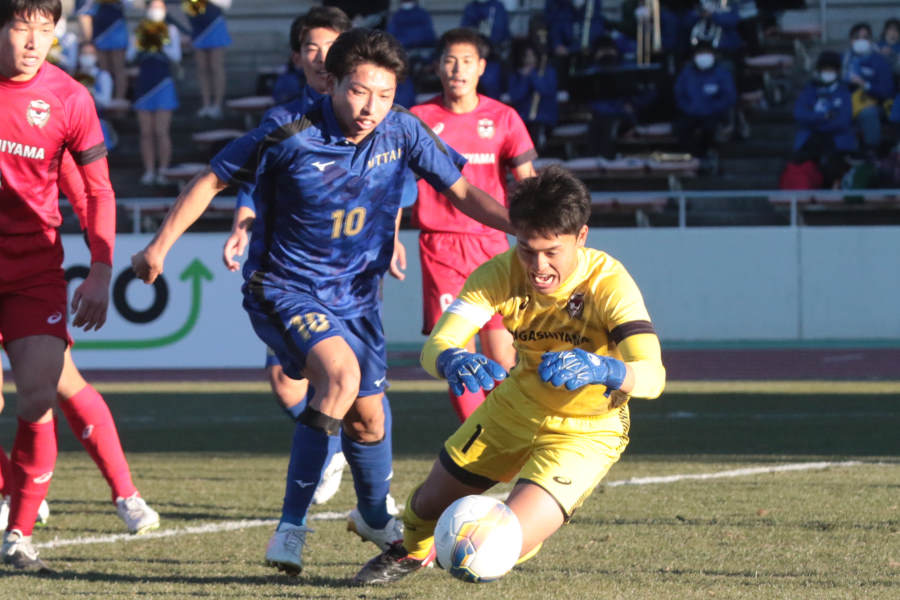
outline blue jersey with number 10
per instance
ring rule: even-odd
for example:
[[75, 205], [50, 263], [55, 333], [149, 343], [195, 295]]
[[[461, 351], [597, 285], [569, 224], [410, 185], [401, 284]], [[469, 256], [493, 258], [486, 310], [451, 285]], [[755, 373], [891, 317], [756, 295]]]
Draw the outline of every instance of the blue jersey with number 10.
[[330, 97], [326, 97], [303, 113], [291, 109], [294, 103], [275, 108], [258, 128], [228, 144], [211, 162], [212, 171], [227, 184], [255, 186], [254, 199], [259, 211], [253, 226], [249, 254], [243, 270], [246, 281], [257, 272], [255, 281], [287, 291], [294, 290], [313, 294], [336, 315], [351, 317], [365, 313], [378, 303], [379, 280], [388, 268], [393, 249], [394, 224], [400, 205], [404, 180], [408, 168], [442, 191], [460, 179], [459, 155], [444, 145], [418, 118], [396, 105], [370, 135], [358, 145], [346, 140], [337, 123]]

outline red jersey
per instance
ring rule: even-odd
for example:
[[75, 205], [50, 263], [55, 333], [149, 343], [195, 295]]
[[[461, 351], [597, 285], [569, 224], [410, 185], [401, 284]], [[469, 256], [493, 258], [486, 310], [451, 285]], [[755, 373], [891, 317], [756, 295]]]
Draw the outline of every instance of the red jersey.
[[58, 176], [64, 150], [70, 152], [84, 181], [87, 195], [87, 213], [93, 261], [111, 264], [115, 205], [105, 158], [107, 153], [95, 105], [87, 89], [54, 65], [45, 63], [31, 80], [20, 82], [0, 77], [0, 152], [0, 235], [35, 233], [58, 227], [60, 223]]
[[[427, 124], [443, 141], [465, 157], [468, 161], [461, 173], [468, 181], [506, 205], [507, 170], [535, 159], [537, 155], [525, 125], [515, 110], [507, 105], [482, 95], [478, 95], [479, 105], [471, 112], [459, 114], [447, 110], [443, 105], [441, 94], [422, 104], [409, 109]], [[480, 223], [462, 213], [423, 179], [418, 184], [418, 199], [413, 209], [413, 221], [423, 232], [437, 232], [506, 235]]]

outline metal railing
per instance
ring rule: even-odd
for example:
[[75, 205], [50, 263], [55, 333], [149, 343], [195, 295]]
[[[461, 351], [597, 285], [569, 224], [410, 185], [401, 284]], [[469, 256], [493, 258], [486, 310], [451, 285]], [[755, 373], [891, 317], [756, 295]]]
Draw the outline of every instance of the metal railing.
[[[776, 206], [786, 206], [789, 216], [787, 227], [802, 227], [801, 208], [805, 206], [844, 208], [875, 206], [892, 206], [900, 210], [900, 189], [886, 189], [856, 190], [718, 190], [709, 191], [669, 190], [630, 192], [591, 192], [591, 199], [595, 208], [618, 206], [620, 210], [639, 210], [648, 204], [655, 204], [649, 200], [664, 198], [677, 204], [677, 228], [688, 228], [689, 201], [693, 199], [720, 200], [726, 209], [728, 202], [739, 199], [763, 199]], [[129, 212], [133, 233], [148, 233], [147, 228], [143, 227], [145, 213], [153, 213], [154, 218], [164, 214], [175, 201], [172, 197], [119, 198], [117, 206]], [[213, 210], [226, 216], [235, 208], [235, 196], [216, 197], [210, 205]]]

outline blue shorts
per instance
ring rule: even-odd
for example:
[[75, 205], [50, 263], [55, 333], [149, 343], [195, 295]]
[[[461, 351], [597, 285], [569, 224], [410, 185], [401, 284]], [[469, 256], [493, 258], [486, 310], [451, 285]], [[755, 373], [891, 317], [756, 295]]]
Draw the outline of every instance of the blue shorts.
[[134, 101], [133, 106], [134, 110], [153, 111], [173, 111], [179, 107], [179, 104], [175, 88], [174, 81], [171, 77], [167, 77], [148, 91]]
[[199, 32], [195, 32], [192, 38], [192, 44], [195, 49], [207, 49], [230, 46], [232, 41], [227, 28], [225, 17], [221, 16], [211, 22], [206, 28]]
[[259, 338], [271, 349], [287, 376], [296, 379], [301, 379], [307, 356], [316, 344], [327, 338], [338, 336], [345, 340], [355, 354], [359, 364], [361, 376], [359, 396], [368, 396], [382, 393], [386, 388], [386, 349], [381, 318], [380, 307], [372, 307], [371, 311], [358, 317], [346, 318], [335, 315], [315, 297], [307, 293], [284, 290], [251, 281], [243, 285], [244, 300], [243, 305]]

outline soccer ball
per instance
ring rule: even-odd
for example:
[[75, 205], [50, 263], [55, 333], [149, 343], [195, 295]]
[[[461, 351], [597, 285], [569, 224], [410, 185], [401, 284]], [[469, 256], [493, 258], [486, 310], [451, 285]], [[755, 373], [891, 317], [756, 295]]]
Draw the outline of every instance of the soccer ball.
[[443, 512], [437, 522], [434, 537], [438, 564], [455, 577], [468, 582], [487, 582], [497, 580], [511, 569], [519, 558], [522, 544], [522, 531], [515, 513], [501, 501], [483, 495], [469, 495], [455, 501]]

